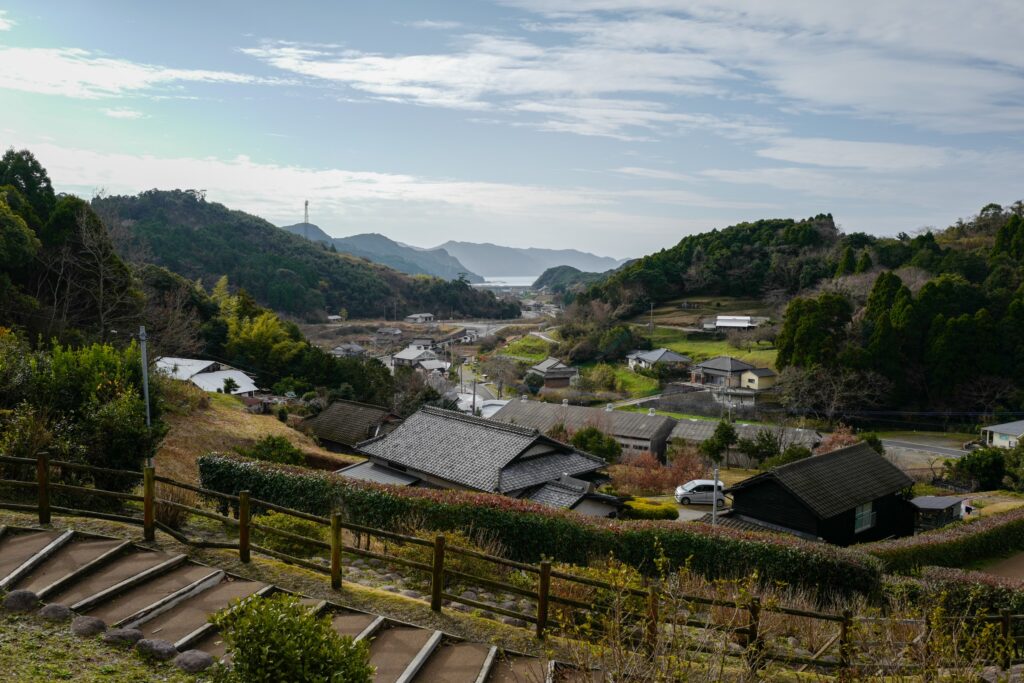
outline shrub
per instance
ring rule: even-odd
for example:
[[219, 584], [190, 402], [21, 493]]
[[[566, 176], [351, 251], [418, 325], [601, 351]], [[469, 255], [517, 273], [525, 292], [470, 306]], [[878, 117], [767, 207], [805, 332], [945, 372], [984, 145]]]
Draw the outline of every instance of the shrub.
[[279, 421], [283, 423], [287, 424], [288, 420], [288, 408], [282, 405], [277, 410], [276, 415]]
[[811, 450], [804, 446], [797, 444], [791, 444], [779, 455], [766, 459], [759, 464], [760, 469], [767, 470], [801, 460], [812, 456]]
[[1006, 472], [1006, 463], [1004, 454], [1000, 448], [981, 448], [970, 452], [953, 461], [947, 461], [947, 467], [954, 480], [974, 480], [982, 490], [998, 489], [1001, 485]]
[[623, 522], [588, 517], [518, 499], [475, 492], [418, 488], [392, 487], [345, 478], [340, 475], [247, 460], [227, 454], [207, 454], [198, 460], [202, 487], [231, 494], [248, 489], [255, 498], [323, 516], [333, 509], [343, 510], [351, 522], [383, 529], [404, 528], [408, 519], [420, 519], [424, 528], [443, 531], [473, 529], [502, 543], [514, 561], [536, 562], [543, 558], [584, 565], [594, 556], [606, 557], [611, 552], [622, 561], [645, 572], [654, 572], [655, 550], [659, 543], [668, 559], [679, 566], [690, 560], [694, 571], [707, 576], [735, 576], [757, 571], [762, 580], [782, 582], [837, 594], [874, 592], [880, 585], [880, 562], [862, 553], [806, 541], [791, 536], [742, 531], [719, 526], [658, 521]]
[[617, 493], [631, 495], [659, 495], [673, 491], [676, 486], [704, 475], [706, 468], [692, 449], [678, 449], [670, 454], [671, 458], [667, 465], [663, 465], [650, 452], [625, 456], [620, 463], [608, 468], [612, 487]]
[[588, 426], [578, 431], [571, 436], [570, 444], [583, 451], [602, 458], [609, 463], [615, 462], [621, 454], [621, 445], [611, 436], [606, 434], [594, 426]]
[[[505, 581], [509, 573], [504, 565], [453, 551], [445, 551], [445, 569], [495, 581]], [[444, 532], [446, 548], [461, 548], [504, 558], [505, 551], [501, 544], [489, 539], [486, 535], [474, 534], [460, 530], [449, 530]], [[433, 560], [433, 547], [410, 543], [391, 547], [388, 551], [402, 558], [430, 565]], [[409, 534], [433, 543], [438, 531], [425, 529], [418, 529]], [[427, 581], [426, 574], [416, 577]], [[451, 577], [447, 577], [447, 582], [451, 583]]]
[[281, 464], [296, 465], [302, 464], [304, 460], [303, 453], [282, 436], [266, 436], [249, 447], [239, 447], [235, 449], [240, 455], [258, 460]]
[[370, 683], [375, 669], [369, 665], [369, 645], [367, 641], [356, 642], [334, 631], [329, 616], [315, 616], [296, 596], [278, 594], [268, 598], [253, 597], [233, 602], [229, 609], [211, 617], [210, 621], [218, 628], [232, 660], [231, 669], [221, 669], [219, 679], [227, 683], [276, 683], [283, 680], [292, 683], [319, 683], [327, 681], [350, 683]]
[[880, 559], [888, 571], [899, 573], [911, 572], [922, 566], [962, 567], [981, 560], [1002, 555], [1014, 550], [1024, 550], [1024, 507], [1004, 513], [958, 523], [914, 536], [862, 545], [861, 549]]
[[[316, 541], [329, 542], [329, 531], [327, 527], [312, 521], [302, 519], [289, 515], [269, 511], [252, 519], [255, 524], [301, 536]], [[254, 543], [299, 558], [307, 558], [319, 554], [324, 551], [321, 546], [313, 542], [302, 542], [290, 539], [278, 534], [254, 528], [253, 535]]]
[[636, 498], [627, 501], [622, 511], [623, 519], [668, 520], [678, 519], [678, 508], [674, 503], [657, 501], [646, 498]]

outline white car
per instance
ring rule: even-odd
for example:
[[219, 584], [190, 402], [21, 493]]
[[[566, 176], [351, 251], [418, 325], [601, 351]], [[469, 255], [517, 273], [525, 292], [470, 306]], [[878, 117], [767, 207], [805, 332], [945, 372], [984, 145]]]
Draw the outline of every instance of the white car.
[[676, 488], [675, 495], [677, 502], [683, 505], [697, 504], [702, 505], [711, 505], [714, 500], [717, 507], [725, 506], [724, 489], [724, 484], [719, 480], [717, 496], [714, 495], [715, 485], [714, 480], [693, 480]]

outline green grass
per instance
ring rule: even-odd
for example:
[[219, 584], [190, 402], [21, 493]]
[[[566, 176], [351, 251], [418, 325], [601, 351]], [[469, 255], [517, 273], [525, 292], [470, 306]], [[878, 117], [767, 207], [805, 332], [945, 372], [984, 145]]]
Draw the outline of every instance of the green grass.
[[769, 367], [774, 368], [777, 353], [774, 347], [755, 347], [749, 351], [733, 347], [725, 340], [690, 339], [686, 332], [679, 330], [662, 327], [656, 327], [652, 339], [652, 345], [656, 348], [664, 347], [689, 356], [698, 362], [720, 355], [731, 356], [759, 367]]
[[652, 378], [633, 372], [626, 366], [614, 365], [617, 388], [626, 393], [632, 398], [637, 398], [657, 394], [660, 390], [660, 385], [657, 379]]
[[192, 683], [209, 680], [180, 672], [168, 663], [147, 663], [130, 651], [106, 645], [97, 638], [80, 638], [72, 634], [69, 624], [53, 624], [45, 622], [33, 615], [0, 614], [0, 679], [22, 683], [49, 683], [53, 681], [72, 681], [84, 683], [115, 682], [129, 681], [143, 683]]
[[550, 355], [552, 345], [540, 338], [532, 335], [528, 335], [509, 343], [497, 351], [501, 354], [530, 360], [536, 363], [542, 361]]

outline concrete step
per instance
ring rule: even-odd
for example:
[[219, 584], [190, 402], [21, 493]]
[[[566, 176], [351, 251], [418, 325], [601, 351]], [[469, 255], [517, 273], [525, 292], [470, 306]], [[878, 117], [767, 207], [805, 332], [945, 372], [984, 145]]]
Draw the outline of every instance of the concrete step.
[[432, 637], [434, 631], [408, 626], [392, 626], [380, 630], [372, 637], [370, 649], [370, 663], [376, 667], [375, 683], [396, 683], [415, 658]]
[[135, 550], [117, 558], [105, 566], [49, 596], [48, 602], [65, 604], [69, 606], [112, 587], [168, 560], [171, 556], [166, 553]]
[[75, 533], [69, 530], [61, 533], [34, 554], [29, 557], [19, 566], [0, 579], [0, 590], [10, 590], [12, 586], [27, 576], [54, 554], [73, 540]]
[[547, 679], [548, 666], [546, 661], [535, 658], [516, 655], [501, 657], [495, 664], [488, 679], [488, 683], [545, 683]]
[[208, 637], [213, 631], [208, 622], [209, 616], [227, 607], [233, 599], [246, 597], [263, 589], [268, 588], [267, 584], [250, 581], [228, 579], [184, 601], [153, 619], [141, 625], [141, 629], [146, 637], [164, 639], [179, 644], [179, 649], [193, 647], [193, 643], [198, 642]]
[[57, 531], [46, 530], [17, 533], [9, 531], [0, 539], [0, 580], [5, 578], [62, 534]]
[[437, 647], [412, 680], [416, 683], [476, 683], [479, 679], [492, 648], [484, 644], [464, 642], [444, 642]]
[[87, 615], [101, 618], [108, 624], [115, 624], [210, 574], [210, 568], [196, 564], [186, 563], [180, 566], [115, 596], [88, 611]]
[[357, 612], [347, 612], [343, 611], [332, 614], [332, 624], [335, 631], [344, 636], [356, 637], [375, 621], [376, 615], [368, 614]]
[[124, 542], [114, 539], [77, 539], [59, 549], [30, 573], [15, 584], [13, 588], [31, 590], [38, 593], [47, 587], [73, 574], [106, 553], [120, 546]]

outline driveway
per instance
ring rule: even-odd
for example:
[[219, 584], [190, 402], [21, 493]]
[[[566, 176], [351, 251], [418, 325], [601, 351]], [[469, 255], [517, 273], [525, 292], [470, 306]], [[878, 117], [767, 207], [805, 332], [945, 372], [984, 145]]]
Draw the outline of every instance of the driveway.
[[958, 458], [966, 454], [965, 450], [937, 445], [924, 440], [918, 441], [914, 441], [886, 439], [882, 439], [882, 444], [887, 450], [892, 449], [898, 449], [920, 451], [937, 455], [948, 457]]
[[678, 521], [687, 521], [685, 522], [695, 521], [712, 511], [711, 506], [703, 505], [690, 505], [688, 506], [678, 505], [679, 513]]

